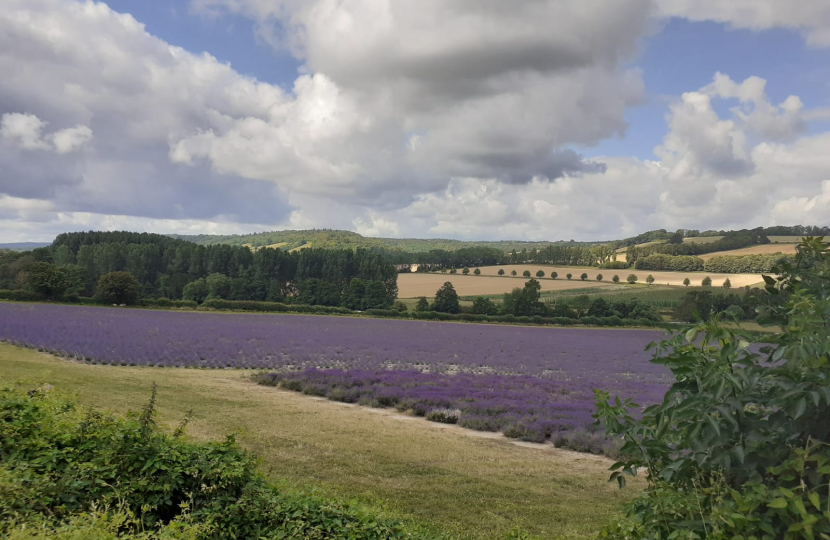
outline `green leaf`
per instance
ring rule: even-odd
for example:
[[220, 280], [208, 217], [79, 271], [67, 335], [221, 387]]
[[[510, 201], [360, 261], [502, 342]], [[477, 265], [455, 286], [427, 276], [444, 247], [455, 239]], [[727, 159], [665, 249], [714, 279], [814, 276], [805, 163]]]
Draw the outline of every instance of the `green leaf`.
[[810, 492], [807, 496], [809, 500], [813, 505], [816, 509], [821, 510], [820, 498], [818, 494], [814, 492]]
[[707, 419], [707, 420], [709, 424], [717, 434], [719, 437], [721, 434], [719, 422], [712, 416], [708, 414]]
[[797, 419], [804, 415], [806, 411], [806, 399], [802, 397], [802, 398], [797, 401], [795, 405], [795, 408], [793, 412], [793, 419]]
[[785, 498], [778, 498], [773, 500], [767, 505], [767, 506], [771, 508], [782, 509], [782, 508], [786, 508], [788, 504]]

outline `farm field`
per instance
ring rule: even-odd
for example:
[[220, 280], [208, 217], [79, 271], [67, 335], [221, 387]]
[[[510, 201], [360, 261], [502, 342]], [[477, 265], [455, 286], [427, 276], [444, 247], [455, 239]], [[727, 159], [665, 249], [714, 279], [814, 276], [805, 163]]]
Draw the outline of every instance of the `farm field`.
[[[383, 386], [385, 390], [367, 397], [421, 415], [449, 407], [463, 409], [459, 424], [487, 431], [501, 431], [526, 440], [538, 440], [591, 428], [595, 388], [648, 403], [658, 401], [665, 391], [667, 371], [648, 362], [645, 346], [662, 335], [655, 331], [521, 327], [291, 315], [219, 314], [0, 303], [0, 339], [42, 348], [78, 360], [102, 364], [205, 368], [269, 368], [281, 372], [300, 372], [305, 377], [320, 377], [318, 370], [331, 370], [344, 380], [340, 386], [351, 390], [329, 396], [342, 401], [357, 402], [365, 392], [356, 386]], [[307, 393], [329, 395], [319, 385]]]
[[[508, 276], [501, 277], [497, 275], [498, 268], [504, 268], [509, 275], [509, 268], [525, 268], [521, 265], [506, 265], [494, 267], [481, 267], [482, 275], [478, 276], [457, 274], [423, 273], [404, 273], [398, 275], [398, 298], [433, 297], [438, 289], [447, 281], [451, 282], [460, 296], [473, 296], [508, 293], [515, 287], [522, 287], [528, 278], [521, 278], [522, 269], [516, 279]], [[577, 279], [569, 281], [563, 277], [556, 280], [545, 279], [540, 281], [542, 291], [552, 291], [595, 286], [602, 286], [595, 282], [591, 283], [581, 282], [577, 276], [585, 270], [580, 270], [576, 275]], [[533, 266], [533, 274], [544, 266]], [[570, 272], [577, 271], [571, 267]], [[487, 274], [488, 269], [494, 269]]]
[[[504, 269], [507, 275], [515, 269], [520, 277], [525, 270], [530, 271], [532, 276], [540, 269], [545, 272], [546, 277], [540, 281], [543, 291], [590, 287], [589, 283], [596, 283], [596, 276], [601, 273], [606, 281], [610, 282], [613, 275], [619, 275], [622, 281], [631, 273], [638, 275], [639, 283], [645, 283], [646, 276], [651, 275], [655, 277], [655, 284], [664, 285], [681, 286], [684, 279], [688, 277], [694, 285], [699, 285], [701, 280], [707, 276], [711, 277], [714, 286], [719, 287], [728, 277], [733, 287], [741, 287], [762, 282], [761, 274], [724, 274], [700, 272], [682, 272], [652, 271], [629, 269], [609, 269], [566, 267], [562, 267], [528, 264], [530, 265], [510, 265], [481, 267], [482, 276], [461, 276], [461, 278], [479, 279], [486, 276], [497, 276], [499, 269]], [[547, 282], [563, 282], [564, 286], [556, 288], [544, 288]], [[453, 278], [444, 280], [452, 281], [455, 286], [456, 275], [436, 275], [440, 277]], [[493, 295], [502, 292], [509, 292], [513, 287], [522, 285], [509, 285], [505, 291], [493, 291]], [[559, 276], [556, 280], [549, 280], [551, 271], [556, 271]], [[578, 278], [583, 272], [588, 274], [588, 281], [582, 281]], [[573, 279], [569, 281], [564, 277], [568, 273], [573, 274]], [[403, 274], [398, 278], [400, 287], [400, 278], [408, 274]], [[506, 276], [498, 279], [511, 279]]]
[[796, 244], [802, 241], [803, 236], [768, 236], [769, 240], [773, 243], [785, 243], [785, 244], [789, 243]]
[[680, 287], [655, 285], [651, 286], [609, 285], [601, 288], [579, 289], [546, 293], [542, 295], [541, 300], [547, 304], [563, 303], [569, 304], [582, 295], [588, 296], [591, 301], [601, 298], [611, 302], [619, 301], [636, 300], [658, 308], [675, 308], [679, 306], [684, 296], [691, 291], [711, 291], [711, 287]]
[[189, 438], [217, 440], [232, 432], [243, 446], [259, 455], [261, 472], [287, 489], [318, 488], [323, 494], [357, 500], [372, 506], [382, 506], [407, 521], [433, 531], [471, 540], [500, 539], [515, 526], [544, 538], [594, 538], [601, 527], [616, 515], [621, 504], [635, 495], [642, 482], [635, 482], [623, 491], [607, 482], [610, 460], [597, 456], [564, 451], [548, 446], [514, 444], [503, 438], [374, 409], [346, 405], [252, 384], [247, 370], [199, 370], [91, 365], [62, 359], [0, 343], [0, 382], [23, 381], [34, 386], [45, 382], [77, 396], [80, 405], [99, 407], [119, 413], [140, 409], [147, 401], [152, 383], [159, 382], [158, 408], [160, 424], [171, 431], [190, 408], [195, 414], [187, 429]]
[[702, 260], [708, 260], [716, 256], [736, 256], [760, 254], [766, 254], [781, 253], [788, 255], [796, 253], [796, 244], [773, 243], [769, 244], [757, 245], [739, 249], [726, 251], [716, 252], [699, 255]]

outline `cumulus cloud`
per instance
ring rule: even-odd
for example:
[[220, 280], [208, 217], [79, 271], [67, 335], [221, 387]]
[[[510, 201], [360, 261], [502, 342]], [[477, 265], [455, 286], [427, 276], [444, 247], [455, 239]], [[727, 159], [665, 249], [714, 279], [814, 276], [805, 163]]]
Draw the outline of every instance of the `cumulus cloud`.
[[2, 117], [0, 137], [0, 193], [51, 202], [56, 212], [105, 214], [163, 219], [226, 220], [241, 222], [278, 224], [286, 220], [292, 210], [287, 195], [275, 185], [216, 171], [205, 165], [183, 166], [169, 161], [170, 141], [203, 130], [232, 123], [236, 117], [264, 118], [290, 100], [280, 88], [242, 76], [207, 54], [196, 55], [170, 45], [146, 33], [142, 25], [128, 15], [116, 13], [102, 3], [61, 0], [7, 0], [0, 14], [0, 110]]
[[365, 218], [360, 216], [351, 221], [355, 231], [361, 235], [373, 237], [398, 237], [400, 234], [400, 229], [397, 223], [372, 213]]
[[40, 120], [37, 116], [29, 114], [12, 113], [10, 114], [4, 114], [0, 120], [0, 135], [5, 139], [15, 142], [21, 148], [27, 150], [44, 149], [48, 149], [49, 145], [42, 139], [42, 132], [46, 123]]
[[822, 182], [820, 193], [812, 197], [794, 197], [778, 202], [772, 210], [773, 217], [781, 222], [799, 222], [811, 222], [820, 223], [824, 223], [827, 218], [830, 214], [830, 180], [826, 180]]
[[[657, 161], [615, 157], [584, 158], [577, 150], [625, 133], [624, 110], [645, 98], [641, 72], [629, 66], [641, 37], [650, 31], [650, 0], [539, 0], [511, 4], [500, 0], [426, 0], [417, 3], [370, 0], [194, 0], [193, 9], [219, 16], [230, 10], [253, 18], [263, 39], [292, 53], [302, 66], [293, 86], [284, 89], [243, 75], [206, 53], [196, 54], [173, 46], [147, 33], [141, 23], [98, 2], [70, 0], [6, 0], [0, 15], [0, 184], [0, 228], [49, 236], [66, 229], [125, 228], [171, 232], [240, 232], [278, 228], [343, 227], [374, 236], [453, 236], [469, 238], [598, 239], [634, 234], [649, 228], [746, 226], [783, 218], [802, 208], [817, 215], [823, 208], [821, 182], [830, 178], [829, 135], [810, 133], [810, 121], [830, 117], [830, 111], [809, 109], [794, 95], [775, 105], [765, 93], [765, 80], [755, 77], [738, 82], [718, 73], [709, 85], [686, 93], [668, 108], [666, 136], [655, 152]], [[818, 27], [791, 22], [808, 36]], [[718, 102], [733, 106], [725, 115]]]
[[92, 132], [89, 127], [81, 125], [65, 129], [43, 136], [42, 132], [49, 122], [43, 121], [33, 114], [7, 113], [0, 118], [0, 137], [12, 141], [25, 150], [53, 150], [59, 154], [65, 154], [77, 150], [92, 139]]
[[[648, 0], [621, 3], [613, 1], [546, 0], [509, 5], [499, 1], [431, 0], [416, 3], [358, 0], [343, 2], [316, 0], [307, 2], [243, 0], [201, 0], [193, 3], [197, 11], [238, 11], [279, 30], [279, 36], [269, 41], [294, 53], [309, 73], [295, 83], [296, 109], [304, 111], [306, 101], [313, 103], [319, 125], [300, 119], [275, 118], [255, 125], [242, 121], [224, 131], [211, 131], [180, 141], [173, 155], [186, 160], [197, 154], [223, 169], [243, 170], [252, 163], [240, 164], [221, 150], [229, 146], [261, 156], [251, 174], [268, 180], [284, 174], [285, 157], [258, 153], [255, 140], [291, 141], [293, 150], [305, 149], [320, 189], [344, 195], [343, 186], [365, 196], [366, 191], [377, 194], [391, 188], [406, 196], [443, 188], [452, 176], [495, 178], [513, 184], [602, 170], [601, 163], [587, 162], [565, 147], [572, 144], [592, 145], [625, 131], [624, 108], [644, 98], [640, 72], [621, 68], [621, 62], [631, 57], [648, 24]], [[313, 163], [320, 155], [328, 157], [324, 163]]]
[[736, 28], [759, 30], [774, 28], [785, 28], [797, 30], [803, 34], [808, 44], [817, 47], [830, 47], [830, 4], [825, 0], [801, 0], [793, 2], [778, 0], [656, 0], [660, 15], [682, 17], [695, 21], [710, 20], [728, 24]]

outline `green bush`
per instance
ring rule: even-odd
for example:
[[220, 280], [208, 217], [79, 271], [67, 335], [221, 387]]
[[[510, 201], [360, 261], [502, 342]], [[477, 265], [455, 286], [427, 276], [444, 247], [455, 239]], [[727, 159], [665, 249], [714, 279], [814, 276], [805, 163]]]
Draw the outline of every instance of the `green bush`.
[[761, 322], [780, 327], [782, 332], [754, 345], [752, 337], [724, 328], [717, 319], [701, 323], [656, 345], [655, 363], [667, 366], [676, 379], [662, 402], [642, 410], [629, 400], [609, 399], [607, 392], [597, 392], [597, 418], [611, 435], [624, 437], [620, 461], [613, 465], [612, 479], [625, 486], [625, 478], [645, 470], [648, 482], [646, 490], [629, 506], [626, 519], [609, 527], [602, 536], [617, 539], [697, 538], [716, 539], [830, 539], [830, 361], [830, 252], [821, 239], [805, 238], [793, 263], [783, 262], [776, 278], [764, 276], [769, 294]]
[[198, 306], [197, 302], [188, 300], [173, 300], [161, 297], [163, 298], [143, 299], [139, 300], [137, 304], [142, 307], [174, 308], [191, 309], [195, 310]]
[[[350, 314], [354, 312], [346, 308], [334, 306], [312, 306], [300, 304], [286, 304], [274, 302], [247, 301], [226, 300], [215, 298], [206, 300], [201, 304], [200, 309], [213, 310], [240, 311], [269, 312], [267, 313], [286, 313], [290, 312], [297, 313], [330, 314]], [[395, 311], [395, 316], [400, 316], [399, 312]]]
[[17, 301], [40, 301], [44, 299], [43, 295], [38, 293], [26, 290], [18, 290], [0, 290], [0, 300]]
[[365, 313], [372, 316], [378, 317], [393, 318], [398, 318], [406, 314], [396, 310], [390, 309], [369, 309], [364, 312]]
[[0, 457], [0, 537], [20, 539], [31, 538], [94, 539], [137, 538], [219, 539], [230, 538], [393, 539], [413, 537], [397, 522], [350, 504], [343, 504], [304, 494], [285, 493], [270, 485], [254, 469], [254, 460], [229, 437], [223, 442], [195, 443], [182, 438], [184, 423], [171, 436], [155, 429], [155, 391], [144, 411], [121, 418], [93, 411], [80, 410], [45, 387], [28, 392], [7, 387], [0, 390]]
[[628, 263], [624, 261], [607, 261], [609, 262], [602, 263], [599, 267], [603, 269], [625, 269], [629, 267]]

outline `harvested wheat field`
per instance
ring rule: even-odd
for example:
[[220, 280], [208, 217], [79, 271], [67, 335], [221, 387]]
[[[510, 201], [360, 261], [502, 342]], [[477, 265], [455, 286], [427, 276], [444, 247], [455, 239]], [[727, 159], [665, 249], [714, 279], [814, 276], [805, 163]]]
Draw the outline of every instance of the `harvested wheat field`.
[[698, 256], [704, 260], [708, 260], [716, 256], [737, 256], [759, 254], [768, 254], [781, 253], [787, 255], [796, 254], [795, 248], [796, 244], [765, 244], [763, 245], [757, 245], [744, 248], [726, 251], [715, 252], [701, 255]]
[[[558, 267], [543, 265], [509, 265], [485, 267], [481, 267], [482, 276], [497, 276], [499, 269], [504, 269], [507, 276], [515, 269], [519, 278], [526, 269], [535, 278], [537, 270], [545, 271], [545, 276], [541, 281], [543, 285], [543, 290], [560, 290], [570, 288], [584, 287], [589, 282], [596, 282], [597, 275], [602, 273], [604, 281], [610, 282], [614, 275], [618, 275], [623, 282], [630, 273], [638, 276], [638, 283], [645, 283], [647, 275], [652, 275], [655, 279], [655, 284], [670, 285], [682, 285], [685, 278], [689, 278], [692, 285], [700, 285], [701, 280], [708, 276], [712, 279], [713, 286], [720, 286], [728, 277], [733, 287], [742, 287], [746, 285], [752, 285], [762, 282], [761, 274], [724, 274], [700, 272], [685, 272], [651, 271], [630, 269], [609, 269], [566, 267]], [[545, 289], [545, 283], [554, 282], [564, 282], [562, 287], [555, 289]], [[549, 278], [552, 271], [558, 272], [558, 278], [554, 281]], [[581, 281], [579, 277], [583, 272], [589, 276], [586, 282]], [[569, 283], [565, 276], [569, 273], [573, 274], [573, 278]], [[501, 278], [511, 282], [511, 278], [503, 277]]]
[[[468, 296], [489, 295], [506, 293], [517, 287], [522, 287], [528, 279], [521, 277], [521, 270], [518, 278], [496, 276], [497, 268], [509, 268], [505, 266], [495, 268], [491, 275], [487, 276], [436, 274], [415, 273], [411, 274], [398, 274], [398, 298], [414, 298], [422, 296], [430, 297], [434, 296], [437, 290], [447, 281], [451, 282], [460, 296]], [[579, 271], [571, 282], [564, 278], [555, 280], [547, 279], [540, 280], [542, 291], [556, 291], [569, 289], [602, 286], [596, 281], [581, 282], [578, 277], [583, 271]], [[534, 274], [538, 267], [534, 267]], [[487, 268], [483, 267], [482, 272]]]

